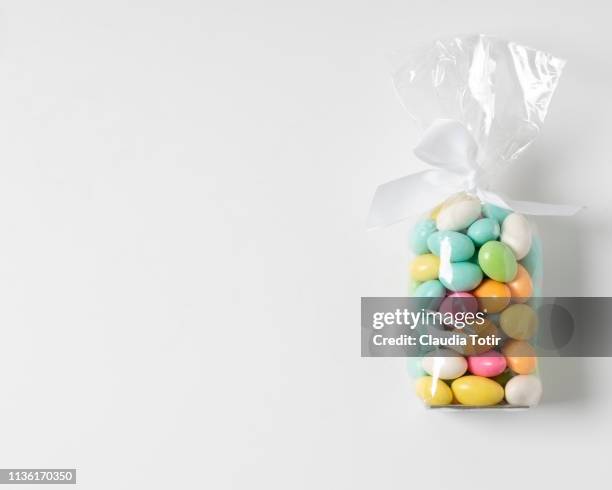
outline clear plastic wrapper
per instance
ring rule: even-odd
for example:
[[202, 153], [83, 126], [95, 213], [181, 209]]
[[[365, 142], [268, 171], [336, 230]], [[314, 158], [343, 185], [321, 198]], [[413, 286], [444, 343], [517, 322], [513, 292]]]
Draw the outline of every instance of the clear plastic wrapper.
[[435, 346], [423, 358], [409, 358], [410, 369], [416, 378], [415, 392], [428, 406], [471, 407], [524, 407], [536, 405], [542, 394], [542, 385], [537, 373], [537, 358], [530, 341], [538, 326], [533, 304], [542, 293], [542, 257], [540, 240], [528, 215], [569, 215], [577, 212], [577, 207], [511, 200], [489, 189], [490, 176], [500, 167], [515, 159], [533, 140], [541, 128], [564, 65], [559, 58], [531, 48], [481, 35], [472, 35], [439, 40], [421, 49], [398, 55], [393, 78], [399, 97], [410, 114], [425, 131], [415, 150], [416, 156], [434, 168], [379, 186], [369, 216], [369, 227], [385, 226], [406, 218], [413, 219], [410, 246], [413, 257], [409, 266], [410, 295], [427, 299], [427, 307], [442, 313], [479, 313], [478, 320], [444, 323], [439, 329], [468, 338], [467, 345]]

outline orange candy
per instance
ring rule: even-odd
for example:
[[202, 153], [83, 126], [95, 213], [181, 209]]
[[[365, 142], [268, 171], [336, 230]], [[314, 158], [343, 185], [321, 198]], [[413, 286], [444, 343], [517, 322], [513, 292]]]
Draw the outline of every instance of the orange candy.
[[507, 285], [511, 293], [512, 300], [518, 303], [526, 302], [533, 294], [533, 284], [530, 276], [527, 270], [522, 265], [518, 264], [517, 274], [513, 280], [508, 282]]
[[536, 369], [537, 363], [536, 353], [532, 346], [528, 342], [521, 340], [508, 339], [503, 346], [501, 350], [502, 354], [505, 356], [508, 367], [514, 372], [518, 374], [530, 374]]
[[481, 284], [471, 292], [479, 300], [479, 307], [482, 312], [486, 309], [487, 313], [499, 313], [510, 303], [511, 295], [511, 290], [506, 284], [490, 279], [486, 279], [481, 282]]

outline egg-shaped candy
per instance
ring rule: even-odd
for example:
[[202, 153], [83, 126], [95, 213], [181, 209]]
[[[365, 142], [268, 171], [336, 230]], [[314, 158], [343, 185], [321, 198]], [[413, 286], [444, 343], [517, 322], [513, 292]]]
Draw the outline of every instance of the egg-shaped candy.
[[499, 282], [507, 282], [512, 280], [516, 276], [517, 270], [517, 261], [511, 249], [505, 244], [498, 241], [489, 241], [480, 248], [478, 255], [478, 262], [483, 272], [489, 277]]
[[407, 357], [407, 368], [408, 372], [412, 378], [418, 378], [423, 376], [427, 374], [422, 367], [422, 357]]
[[439, 274], [439, 278], [442, 284], [448, 289], [455, 292], [469, 291], [477, 287], [480, 283], [482, 279], [482, 272], [479, 266], [470, 262], [458, 262], [456, 263], [445, 263], [440, 267]]
[[501, 352], [505, 356], [508, 367], [514, 372], [518, 374], [530, 374], [535, 371], [537, 364], [537, 360], [536, 353], [532, 346], [527, 342], [523, 340], [507, 339], [502, 347]]
[[475, 250], [474, 244], [470, 238], [462, 233], [451, 231], [439, 231], [430, 234], [427, 240], [428, 249], [435, 255], [439, 257], [444, 261], [457, 262], [464, 261], [470, 258], [474, 254]]
[[415, 290], [413, 296], [419, 298], [419, 304], [417, 305], [424, 309], [435, 310], [439, 307], [446, 293], [446, 290], [440, 281], [435, 279], [421, 283]]
[[476, 319], [470, 322], [466, 322], [462, 327], [456, 320], [453, 335], [465, 338], [461, 343], [465, 345], [452, 346], [453, 350], [467, 356], [479, 354], [487, 352], [501, 344], [501, 337], [497, 327], [494, 322], [487, 318], [483, 318], [482, 321]]
[[453, 350], [447, 349], [439, 349], [426, 355], [422, 360], [422, 367], [424, 371], [435, 378], [445, 380], [449, 380], [457, 378], [463, 375], [468, 368], [468, 364], [465, 358]]
[[527, 270], [521, 264], [517, 264], [517, 273], [514, 279], [508, 282], [507, 285], [511, 293], [512, 299], [515, 302], [526, 302], [533, 294], [533, 282]]
[[457, 231], [465, 229], [473, 223], [480, 215], [481, 209], [480, 202], [476, 197], [461, 193], [450, 198], [443, 204], [436, 218], [436, 225], [439, 231]]
[[491, 351], [471, 356], [468, 357], [468, 369], [472, 374], [485, 377], [494, 377], [499, 375], [506, 370], [506, 361], [504, 356], [497, 351], [491, 350]]
[[416, 381], [415, 389], [418, 396], [428, 405], [437, 406], [450, 404], [453, 397], [451, 390], [448, 385], [439, 379], [435, 379], [430, 376], [423, 376]]
[[410, 244], [412, 251], [416, 254], [425, 254], [430, 252], [427, 245], [427, 241], [430, 235], [436, 231], [436, 225], [434, 219], [425, 219], [418, 222], [414, 227], [410, 236]]
[[469, 375], [454, 380], [450, 386], [455, 397], [461, 404], [471, 406], [487, 406], [496, 405], [503, 400], [504, 390], [498, 383], [488, 378], [479, 376]]
[[450, 294], [443, 299], [439, 307], [439, 311], [443, 314], [451, 313], [453, 316], [459, 312], [476, 314], [478, 311], [478, 301], [472, 294], [465, 292], [456, 292]]
[[500, 315], [500, 327], [507, 336], [513, 339], [522, 340], [527, 340], [533, 337], [538, 326], [538, 316], [534, 309], [528, 304], [514, 304], [505, 309]]
[[489, 241], [498, 239], [500, 232], [500, 226], [497, 220], [490, 218], [483, 218], [476, 221], [468, 228], [467, 233], [469, 237], [476, 245], [480, 246]]
[[500, 241], [508, 246], [512, 251], [517, 260], [523, 259], [528, 253], [531, 247], [532, 239], [531, 228], [529, 223], [523, 215], [516, 213], [512, 213], [505, 218], [502, 224]]
[[505, 386], [505, 396], [506, 400], [510, 405], [531, 406], [537, 405], [540, 401], [542, 394], [542, 385], [540, 380], [537, 376], [531, 375], [518, 375], [509, 380]]
[[481, 283], [472, 293], [478, 300], [479, 304], [481, 310], [491, 314], [499, 313], [507, 307], [511, 299], [511, 293], [510, 289], [505, 283], [499, 282], [489, 278], [485, 278]]
[[410, 266], [410, 271], [412, 279], [424, 282], [438, 278], [440, 262], [440, 258], [432, 254], [423, 254], [425, 255], [420, 255], [414, 258]]
[[507, 209], [502, 208], [488, 203], [482, 204], [483, 216], [496, 220], [500, 225], [508, 215], [512, 213], [512, 211]]
[[420, 285], [423, 284], [421, 281], [417, 281], [413, 279], [412, 280], [412, 276], [409, 281], [408, 289], [409, 295], [413, 296], [415, 292]]
[[443, 285], [439, 280], [434, 279], [422, 283], [416, 288], [414, 296], [418, 297], [437, 298], [441, 298], [445, 296], [446, 291]]
[[512, 371], [508, 369], [506, 369], [506, 370], [497, 376], [493, 377], [492, 379], [498, 383], [504, 388], [507, 383], [514, 375]]

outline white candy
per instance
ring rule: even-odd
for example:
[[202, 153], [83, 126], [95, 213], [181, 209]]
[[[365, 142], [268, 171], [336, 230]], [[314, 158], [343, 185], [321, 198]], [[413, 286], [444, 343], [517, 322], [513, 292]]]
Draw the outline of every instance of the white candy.
[[446, 380], [458, 378], [464, 374], [467, 370], [468, 365], [466, 359], [452, 350], [448, 349], [439, 349], [426, 355], [422, 360], [422, 367], [428, 374], [435, 378]]
[[522, 214], [512, 213], [505, 218], [502, 224], [501, 231], [501, 236], [500, 240], [512, 250], [517, 260], [523, 259], [528, 253], [531, 247], [532, 239], [531, 229], [528, 221]]
[[542, 393], [542, 384], [538, 377], [531, 375], [517, 375], [509, 380], [505, 387], [505, 397], [507, 402], [511, 405], [533, 406], [539, 403]]
[[481, 211], [480, 201], [476, 198], [465, 194], [462, 194], [450, 200], [442, 206], [436, 219], [436, 225], [439, 231], [458, 231], [466, 228], [479, 218]]

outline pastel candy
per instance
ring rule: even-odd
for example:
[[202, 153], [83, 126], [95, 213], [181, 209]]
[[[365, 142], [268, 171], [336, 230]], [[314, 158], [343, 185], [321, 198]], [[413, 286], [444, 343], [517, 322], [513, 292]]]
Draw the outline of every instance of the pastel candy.
[[492, 379], [498, 383], [503, 387], [505, 386], [510, 379], [514, 376], [511, 370], [507, 369], [504, 372], [493, 378]]
[[443, 285], [439, 280], [434, 279], [422, 283], [417, 287], [416, 287], [414, 296], [418, 297], [435, 298], [441, 298], [445, 296], [446, 291]]
[[479, 376], [469, 375], [454, 380], [451, 385], [452, 392], [455, 397], [461, 404], [471, 406], [488, 406], [495, 405], [502, 401], [504, 394], [504, 389], [496, 382], [488, 378]]
[[464, 261], [472, 257], [475, 251], [475, 246], [471, 239], [467, 236], [461, 233], [454, 231], [440, 231], [430, 234], [427, 240], [427, 245], [429, 250], [444, 261], [457, 262]]
[[500, 226], [497, 220], [490, 218], [484, 218], [476, 221], [467, 229], [467, 234], [476, 245], [480, 246], [489, 241], [498, 239], [500, 232]]
[[430, 309], [434, 310], [438, 308], [447, 291], [439, 280], [434, 279], [421, 283], [414, 291], [413, 296], [424, 299], [420, 302], [420, 306], [425, 309]]
[[507, 402], [511, 405], [533, 406], [538, 404], [542, 395], [542, 384], [538, 377], [531, 375], [518, 375], [509, 380], [505, 386], [505, 397]]
[[530, 374], [537, 368], [537, 360], [535, 351], [531, 345], [527, 342], [522, 340], [507, 339], [501, 350], [503, 355], [505, 356], [508, 367], [514, 372], [518, 374]]
[[465, 339], [465, 345], [459, 346], [452, 346], [453, 350], [465, 355], [475, 355], [490, 351], [493, 348], [498, 345], [500, 338], [497, 326], [490, 319], [485, 318], [482, 324], [474, 322], [461, 329], [456, 327], [453, 331], [454, 334]]
[[454, 316], [456, 313], [463, 312], [469, 312], [475, 314], [478, 312], [479, 307], [478, 302], [472, 294], [465, 292], [456, 292], [450, 294], [443, 299], [439, 307], [439, 311], [444, 314], [450, 313]]
[[407, 369], [409, 373], [412, 378], [417, 378], [426, 375], [426, 373], [422, 367], [422, 358], [418, 357], [409, 357], [407, 364]]
[[480, 215], [481, 209], [480, 202], [476, 197], [461, 193], [452, 197], [445, 202], [436, 217], [436, 223], [438, 230], [445, 231], [457, 231], [465, 229], [473, 223]]
[[502, 208], [485, 202], [482, 206], [484, 216], [495, 220], [501, 224], [508, 215], [512, 213], [512, 211], [507, 209]]
[[508, 282], [507, 285], [511, 293], [512, 299], [515, 302], [526, 302], [533, 294], [533, 283], [529, 274], [525, 268], [520, 264], [517, 265], [517, 273], [514, 279]]
[[500, 316], [500, 327], [506, 335], [514, 339], [521, 340], [525, 340], [530, 339], [534, 335], [538, 325], [538, 318], [536, 313], [531, 306], [524, 304], [514, 304], [505, 309]]
[[454, 379], [463, 375], [466, 371], [468, 367], [468, 363], [464, 357], [449, 349], [439, 349], [426, 355], [422, 360], [422, 367], [424, 371], [435, 378], [446, 380]]
[[523, 259], [528, 253], [531, 247], [532, 240], [531, 233], [531, 229], [528, 221], [523, 215], [516, 213], [512, 213], [506, 217], [501, 226], [501, 236], [500, 241], [510, 247], [517, 260]]
[[482, 272], [479, 266], [470, 262], [459, 262], [455, 263], [445, 263], [440, 267], [439, 278], [442, 284], [448, 289], [455, 292], [469, 291], [477, 287], [480, 283], [483, 277]]
[[506, 367], [506, 361], [503, 355], [496, 351], [490, 351], [488, 352], [468, 357], [468, 368], [471, 373], [475, 375], [487, 377], [494, 377], [499, 375], [505, 371]]
[[517, 270], [517, 261], [511, 249], [505, 244], [498, 241], [489, 241], [480, 248], [478, 255], [478, 262], [483, 272], [490, 278], [500, 282], [507, 282], [512, 280], [516, 276]]
[[505, 283], [499, 282], [489, 278], [485, 278], [481, 283], [472, 293], [478, 299], [479, 305], [481, 310], [491, 314], [499, 313], [507, 307], [511, 299], [511, 290]]
[[443, 405], [447, 405], [451, 403], [453, 395], [449, 386], [439, 379], [435, 379], [430, 376], [424, 376], [416, 380], [415, 390], [418, 396], [427, 404], [436, 406]]
[[440, 259], [436, 256], [432, 254], [426, 254], [415, 257], [413, 260], [410, 267], [410, 271], [412, 279], [423, 282], [438, 278]]
[[414, 295], [414, 294], [417, 289], [422, 283], [421, 281], [417, 281], [411, 278], [410, 279], [408, 289], [410, 295]]
[[429, 252], [427, 244], [428, 237], [434, 232], [436, 231], [436, 225], [434, 219], [425, 219], [418, 222], [413, 229], [410, 238], [410, 247], [415, 254], [425, 254]]

